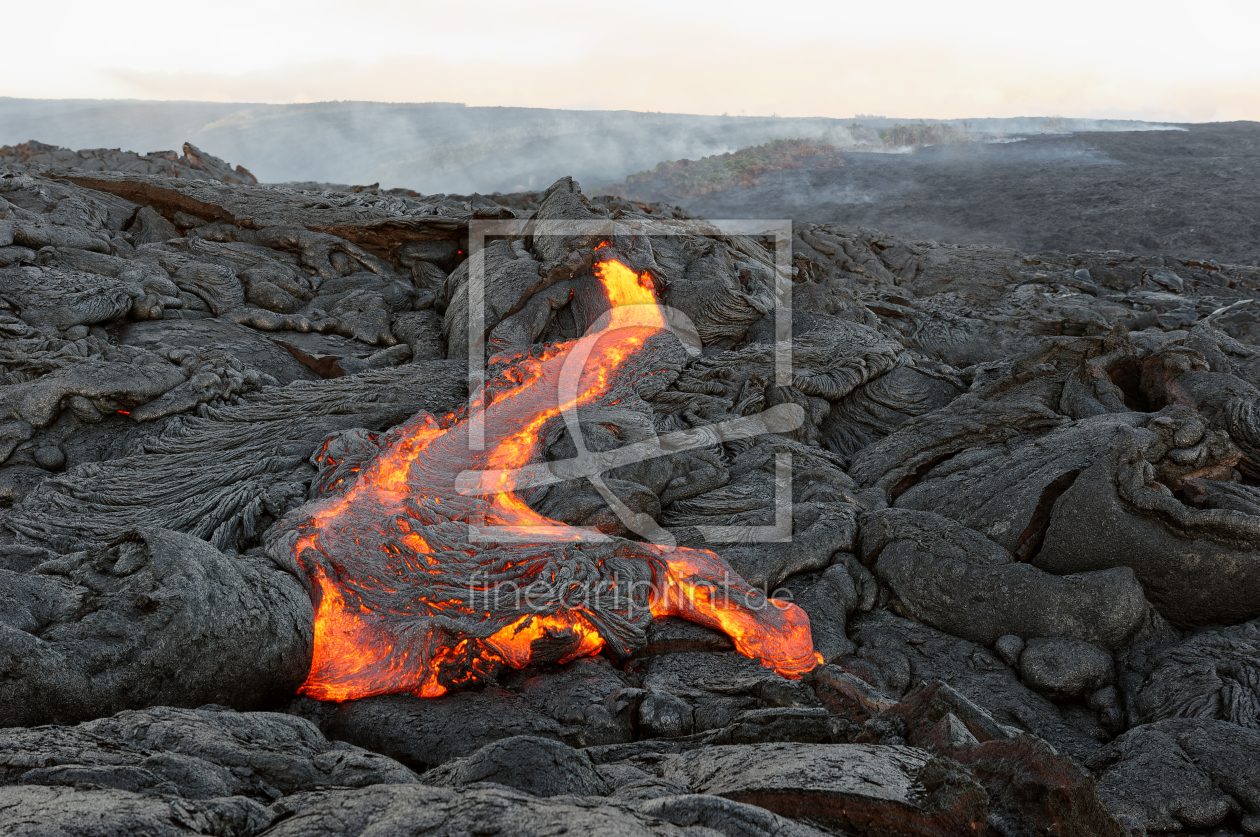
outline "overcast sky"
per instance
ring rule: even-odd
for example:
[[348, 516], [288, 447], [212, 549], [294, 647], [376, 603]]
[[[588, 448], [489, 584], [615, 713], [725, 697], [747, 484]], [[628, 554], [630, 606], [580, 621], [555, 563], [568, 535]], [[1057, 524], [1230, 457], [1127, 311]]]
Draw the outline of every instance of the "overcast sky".
[[141, 98], [284, 103], [344, 99], [731, 114], [851, 117], [858, 113], [931, 118], [1042, 115], [1188, 121], [1260, 119], [1260, 4], [1252, 0], [1179, 2], [926, 0], [868, 2], [636, 0], [632, 2], [417, 2], [413, 0], [219, 0], [209, 3], [60, 0], [55, 4], [15, 3], [5, 10], [5, 71], [0, 77], [0, 95], [40, 98]]

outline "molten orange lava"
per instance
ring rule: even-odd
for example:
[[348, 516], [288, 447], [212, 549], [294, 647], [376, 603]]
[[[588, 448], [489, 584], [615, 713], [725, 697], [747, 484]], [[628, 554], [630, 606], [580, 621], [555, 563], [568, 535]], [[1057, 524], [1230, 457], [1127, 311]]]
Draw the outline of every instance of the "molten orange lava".
[[[296, 526], [283, 521], [284, 543], [311, 580], [316, 605], [313, 663], [302, 692], [318, 699], [341, 700], [404, 690], [428, 698], [484, 678], [502, 664], [519, 669], [540, 656], [558, 663], [601, 652], [609, 641], [606, 616], [585, 604], [552, 607], [550, 612], [498, 612], [475, 605], [458, 586], [487, 566], [499, 576], [565, 591], [565, 561], [590, 533], [541, 516], [517, 495], [510, 474], [501, 475], [489, 500], [461, 496], [453, 490], [455, 475], [464, 470], [510, 471], [539, 460], [544, 427], [565, 412], [607, 397], [621, 367], [666, 327], [651, 278], [609, 258], [594, 268], [610, 307], [597, 330], [516, 362], [499, 375], [490, 395], [460, 420], [421, 415], [385, 435], [381, 452], [358, 472], [357, 478], [343, 494], [306, 505]], [[652, 582], [651, 616], [677, 615], [730, 634], [738, 650], [789, 677], [797, 677], [822, 661], [813, 651], [807, 616], [797, 606], [765, 600], [711, 551], [628, 543], [625, 547], [651, 566]], [[479, 515], [498, 531], [520, 534], [538, 542], [512, 551], [471, 545], [466, 527]], [[581, 358], [575, 389], [565, 392], [565, 362]], [[474, 451], [468, 440], [472, 422], [482, 429], [486, 449]], [[495, 592], [488, 583], [473, 592]], [[484, 625], [462, 631], [452, 625]]]

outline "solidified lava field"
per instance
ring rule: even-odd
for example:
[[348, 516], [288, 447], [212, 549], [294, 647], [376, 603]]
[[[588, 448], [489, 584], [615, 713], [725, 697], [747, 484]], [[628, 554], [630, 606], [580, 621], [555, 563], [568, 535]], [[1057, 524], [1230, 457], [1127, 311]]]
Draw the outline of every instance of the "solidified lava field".
[[1260, 264], [1260, 122], [1189, 124], [1183, 130], [1092, 132], [1056, 136], [1033, 135], [1014, 142], [929, 146], [909, 154], [843, 153], [844, 165], [767, 173], [759, 185], [680, 201], [688, 211], [709, 218], [790, 218], [796, 221], [835, 224], [847, 229], [867, 227], [908, 238], [1004, 246], [1031, 252], [1053, 250], [1065, 252], [1118, 250], [1141, 255], [1168, 255], [1227, 263]]
[[[19, 835], [650, 835], [1232, 835], [1260, 833], [1260, 282], [1245, 226], [1222, 228], [1212, 251], [1118, 211], [1115, 230], [1154, 237], [1125, 251], [1050, 231], [1032, 245], [948, 244], [799, 216], [786, 251], [764, 236], [725, 233], [673, 206], [588, 197], [567, 177], [540, 194], [487, 197], [272, 187], [204, 152], [72, 154], [29, 145], [0, 153], [0, 827]], [[522, 223], [481, 243], [469, 230], [481, 221]], [[1090, 137], [1117, 160], [1136, 134]], [[1036, 229], [1038, 215], [1010, 210], [1009, 230]], [[1063, 181], [1062, 202], [1096, 211]], [[850, 162], [826, 175], [865, 176]], [[1091, 156], [1088, 172], [1119, 170]]]

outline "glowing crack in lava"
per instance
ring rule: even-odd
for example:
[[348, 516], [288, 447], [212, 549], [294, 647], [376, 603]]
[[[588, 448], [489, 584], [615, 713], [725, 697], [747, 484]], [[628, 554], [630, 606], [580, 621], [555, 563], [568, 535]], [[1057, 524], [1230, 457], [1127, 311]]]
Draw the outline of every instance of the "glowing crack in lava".
[[[537, 515], [515, 492], [508, 475], [489, 494], [467, 495], [455, 491], [456, 478], [462, 471], [509, 471], [541, 460], [543, 428], [565, 410], [618, 403], [634, 393], [628, 386], [650, 372], [652, 353], [679, 344], [668, 331], [649, 274], [639, 275], [619, 261], [606, 259], [595, 266], [607, 311], [585, 337], [512, 358], [486, 388], [483, 402], [439, 420], [424, 413], [376, 438], [371, 455], [359, 464], [348, 487], [336, 487], [287, 516], [268, 535], [268, 551], [306, 576], [316, 609], [312, 668], [301, 691], [318, 699], [343, 700], [399, 691], [430, 697], [483, 680], [504, 665], [520, 668], [531, 662], [565, 662], [609, 649], [626, 656], [643, 641], [646, 624], [652, 617], [674, 615], [726, 632], [740, 652], [791, 678], [822, 662], [813, 650], [807, 616], [797, 606], [766, 600], [713, 552], [605, 537]], [[581, 365], [571, 397], [562, 396], [565, 362], [572, 357]], [[513, 535], [497, 541], [475, 540], [470, 523]], [[471, 450], [470, 427], [484, 432], [484, 448]]]

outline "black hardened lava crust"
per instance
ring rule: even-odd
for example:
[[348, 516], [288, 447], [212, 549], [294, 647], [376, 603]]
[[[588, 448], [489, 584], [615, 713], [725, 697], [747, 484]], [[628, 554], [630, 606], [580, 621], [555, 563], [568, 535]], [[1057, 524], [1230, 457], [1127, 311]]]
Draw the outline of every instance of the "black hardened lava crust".
[[[404, 421], [458, 411], [468, 400], [469, 223], [522, 218], [663, 226], [686, 218], [678, 208], [585, 197], [570, 178], [522, 199], [308, 191], [264, 186], [194, 148], [182, 159], [108, 158], [129, 172], [11, 163], [0, 176], [0, 834], [41, 835], [652, 835], [1229, 835], [1260, 833], [1260, 267], [1176, 247], [1074, 252], [934, 243], [836, 224], [796, 222], [784, 270], [762, 240], [713, 232], [615, 238], [702, 342], [614, 406], [538, 431], [547, 460], [603, 450], [796, 405], [801, 426], [623, 463], [604, 475], [603, 487], [684, 546], [706, 547], [703, 527], [774, 524], [779, 463], [791, 457], [791, 539], [713, 546], [743, 579], [805, 610], [821, 665], [792, 680], [737, 652], [727, 635], [675, 617], [650, 621], [615, 651], [490, 673], [472, 688], [319, 701], [303, 693], [315, 645], [333, 641], [315, 617], [321, 594], [298, 564], [265, 547], [284, 515], [353, 483]], [[578, 336], [591, 312], [577, 309], [599, 237], [534, 235], [533, 229], [485, 245], [485, 333], [493, 351], [532, 352]], [[535, 487], [521, 496], [542, 516], [607, 531], [611, 550], [636, 538], [586, 479]], [[776, 281], [791, 281], [792, 376], [775, 379]]]

